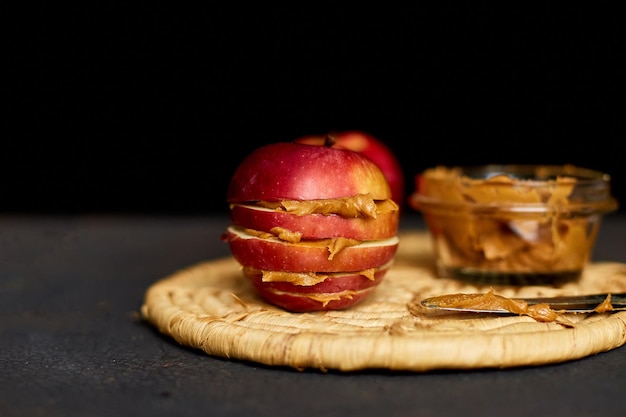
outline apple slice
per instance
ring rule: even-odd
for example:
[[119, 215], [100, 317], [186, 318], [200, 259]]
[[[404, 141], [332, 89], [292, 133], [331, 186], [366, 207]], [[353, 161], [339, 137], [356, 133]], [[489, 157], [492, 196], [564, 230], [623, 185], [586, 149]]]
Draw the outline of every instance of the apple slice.
[[274, 238], [264, 238], [247, 233], [243, 228], [236, 226], [230, 226], [222, 238], [229, 243], [232, 255], [241, 265], [263, 270], [297, 272], [327, 272], [360, 271], [381, 266], [390, 261], [394, 256], [398, 246], [399, 240], [397, 236], [382, 240], [362, 242], [354, 246], [348, 246], [334, 253], [330, 250], [328, 245], [332, 243], [333, 239], [329, 239], [313, 241], [302, 241], [298, 243], [291, 243]]
[[282, 291], [260, 285], [255, 285], [256, 290], [261, 297], [270, 303], [289, 311], [296, 313], [312, 312], [317, 311], [346, 309], [360, 302], [368, 296], [376, 287], [370, 287], [359, 290], [346, 290], [338, 292], [328, 293], [294, 293]]
[[375, 218], [349, 218], [334, 214], [327, 215], [321, 214], [314, 214], [300, 215], [256, 206], [233, 204], [231, 208], [231, 217], [233, 224], [247, 228], [261, 231], [270, 232], [272, 228], [277, 227], [300, 233], [303, 239], [321, 239], [339, 237], [361, 240], [377, 240], [391, 238], [397, 234], [399, 215], [398, 210], [381, 213]]
[[248, 267], [243, 268], [244, 275], [253, 283], [278, 291], [293, 293], [330, 293], [339, 292], [347, 290], [358, 290], [378, 285], [381, 282], [393, 262], [389, 262], [383, 266], [365, 271], [351, 272], [325, 273], [289, 273], [281, 272], [277, 274], [276, 271], [263, 271]]
[[298, 143], [284, 142], [258, 148], [246, 157], [236, 170], [231, 179], [227, 193], [227, 202], [232, 203], [259, 201], [299, 200], [299, 201], [343, 198], [363, 194], [370, 194], [374, 200], [385, 200], [391, 198], [391, 190], [383, 173], [377, 165], [362, 154], [350, 150]]

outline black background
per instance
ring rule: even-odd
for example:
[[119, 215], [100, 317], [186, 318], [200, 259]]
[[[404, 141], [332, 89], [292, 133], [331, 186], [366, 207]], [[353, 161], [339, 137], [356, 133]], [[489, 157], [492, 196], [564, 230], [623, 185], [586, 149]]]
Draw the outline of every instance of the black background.
[[626, 207], [626, 170], [624, 166], [624, 93], [622, 85], [623, 25], [617, 2], [540, 2], [531, 7], [482, 3], [408, 2], [401, 6], [325, 5], [301, 1], [282, 6], [228, 2], [185, 8], [177, 4], [85, 6], [80, 1], [75, 6], [29, 5], [26, 11], [3, 11], [3, 27], [10, 29], [5, 49], [3, 99], [6, 103], [0, 169], [3, 183], [0, 212], [71, 214], [75, 213], [204, 214], [226, 212], [225, 194], [228, 180], [242, 158], [260, 145], [306, 135], [356, 129], [369, 132], [388, 144], [396, 153], [405, 171], [407, 192], [412, 190], [414, 175], [428, 166], [491, 163], [571, 163], [608, 172], [612, 176], [614, 194]]

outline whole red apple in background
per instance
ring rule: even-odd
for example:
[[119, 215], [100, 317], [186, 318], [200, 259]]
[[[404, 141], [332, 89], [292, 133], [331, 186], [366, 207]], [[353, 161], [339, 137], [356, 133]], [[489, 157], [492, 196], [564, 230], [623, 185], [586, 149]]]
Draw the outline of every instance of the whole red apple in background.
[[[358, 130], [347, 130], [349, 131], [335, 132], [332, 133], [336, 141], [335, 147], [347, 149], [359, 152], [364, 154], [380, 167], [386, 177], [392, 192], [392, 199], [400, 206], [404, 205], [405, 188], [404, 176], [402, 168], [394, 152], [380, 139], [368, 133]], [[296, 141], [303, 143], [316, 144], [322, 144], [326, 137], [317, 135], [299, 137]]]
[[232, 224], [223, 235], [224, 241], [228, 242], [233, 256], [243, 268], [243, 272], [264, 299], [287, 310], [298, 312], [347, 308], [362, 300], [373, 291], [391, 266], [398, 244], [399, 207], [393, 200], [388, 181], [378, 165], [361, 153], [335, 147], [334, 141], [328, 138], [321, 146], [296, 142], [275, 143], [258, 148], [244, 159], [231, 178], [226, 199], [230, 206]]

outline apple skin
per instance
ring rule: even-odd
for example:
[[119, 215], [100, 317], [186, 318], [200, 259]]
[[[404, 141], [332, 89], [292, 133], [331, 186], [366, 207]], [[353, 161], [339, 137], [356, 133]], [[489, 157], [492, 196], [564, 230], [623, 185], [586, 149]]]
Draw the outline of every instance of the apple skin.
[[[391, 189], [392, 198], [399, 206], [403, 206], [405, 201], [405, 183], [404, 174], [400, 163], [395, 154], [383, 141], [368, 133], [358, 130], [349, 130], [331, 134], [336, 138], [335, 147], [340, 148], [347, 149], [362, 153], [379, 166], [386, 178]], [[324, 142], [324, 136], [311, 135], [298, 138], [295, 142], [313, 144], [320, 144]]]
[[387, 263], [394, 257], [399, 241], [397, 237], [382, 241], [384, 243], [372, 245], [363, 244], [344, 248], [329, 259], [329, 252], [327, 246], [301, 243], [295, 244], [273, 239], [266, 239], [249, 235], [231, 226], [222, 238], [229, 243], [232, 255], [241, 265], [262, 270], [294, 272], [331, 272], [360, 271], [381, 266]]
[[280, 227], [295, 232], [301, 233], [302, 240], [321, 239], [337, 237], [342, 237], [361, 240], [377, 240], [390, 238], [396, 235], [399, 223], [399, 210], [378, 214], [377, 218], [348, 218], [333, 214], [328, 215], [318, 214], [299, 215], [251, 206], [234, 204], [231, 208], [231, 217], [233, 224], [260, 231], [270, 232], [273, 227]]
[[279, 142], [259, 147], [247, 156], [237, 168], [230, 181], [227, 193], [227, 203], [236, 203], [258, 201], [307, 200], [334, 199], [364, 194], [370, 194], [374, 200], [383, 200], [391, 198], [391, 190], [384, 174], [375, 163], [356, 152], [345, 149], [291, 142]]
[[271, 288], [256, 285], [253, 283], [258, 294], [264, 299], [270, 303], [289, 311], [296, 313], [301, 313], [330, 310], [340, 310], [347, 309], [359, 303], [372, 293], [375, 287], [371, 287], [360, 290], [348, 291], [331, 294], [320, 294], [322, 295], [335, 297], [324, 302], [314, 298], [313, 294], [301, 293], [289, 293], [277, 291]]

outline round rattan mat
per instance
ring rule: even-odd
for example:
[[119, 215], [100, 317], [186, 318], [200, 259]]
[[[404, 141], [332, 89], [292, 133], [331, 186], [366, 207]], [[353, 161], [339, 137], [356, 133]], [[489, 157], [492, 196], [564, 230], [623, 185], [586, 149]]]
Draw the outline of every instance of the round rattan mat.
[[[238, 263], [232, 258], [219, 259], [192, 265], [158, 281], [147, 289], [141, 310], [142, 318], [179, 343], [213, 356], [302, 369], [353, 371], [366, 369], [413, 370], [500, 368], [538, 365], [568, 361], [620, 347], [626, 342], [626, 311], [600, 314], [569, 314], [565, 316], [574, 326], [566, 326], [553, 322], [538, 322], [527, 316], [503, 316], [469, 313], [435, 312], [418, 307], [418, 301], [429, 296], [460, 292], [485, 292], [490, 288], [434, 276], [429, 237], [422, 231], [410, 231], [402, 234], [394, 264], [374, 293], [361, 303], [347, 310], [306, 313], [290, 313], [263, 301], [243, 276]], [[492, 286], [497, 293], [507, 297], [537, 296], [626, 291], [626, 265], [612, 262], [590, 263], [579, 281], [558, 287], [536, 286], [518, 287]]]

